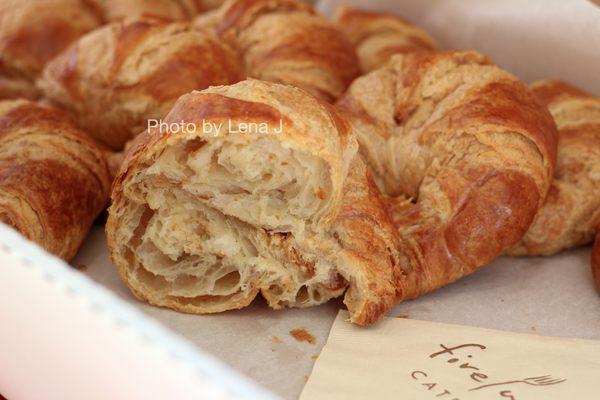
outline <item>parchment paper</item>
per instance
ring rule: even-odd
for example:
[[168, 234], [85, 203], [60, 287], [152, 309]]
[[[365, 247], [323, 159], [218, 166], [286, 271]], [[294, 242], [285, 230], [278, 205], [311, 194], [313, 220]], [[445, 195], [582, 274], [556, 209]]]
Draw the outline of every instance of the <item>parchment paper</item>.
[[[503, 258], [473, 275], [431, 294], [400, 304], [388, 315], [527, 333], [578, 338], [600, 339], [600, 298], [594, 289], [589, 268], [589, 248], [581, 248], [548, 258]], [[109, 288], [123, 299], [137, 306], [142, 311], [282, 397], [288, 399], [298, 398], [316, 358], [325, 342], [338, 310], [343, 307], [340, 301], [309, 309], [277, 311], [271, 310], [260, 300], [246, 309], [214, 315], [188, 315], [153, 307], [137, 301], [121, 281], [108, 258], [102, 227], [96, 226], [73, 265], [85, 265], [84, 273], [99, 283]], [[289, 333], [290, 329], [303, 328], [316, 337], [316, 343], [298, 342]]]
[[395, 400], [400, 397], [413, 400], [460, 400], [529, 399], [562, 400], [570, 398], [581, 400], [598, 400], [597, 384], [600, 367], [600, 341], [558, 338], [515, 333], [457, 325], [390, 317], [367, 329], [350, 324], [347, 311], [340, 311], [334, 323], [328, 340], [301, 395], [301, 400]]
[[[461, 1], [427, 0], [415, 2], [401, 0], [380, 1], [350, 2], [376, 8], [394, 10], [429, 29], [443, 47], [474, 48], [481, 50], [505, 67], [527, 81], [545, 77], [557, 77], [569, 80], [600, 96], [600, 9], [585, 0], [485, 1]], [[390, 315], [518, 332], [579, 338], [600, 339], [600, 298], [594, 289], [589, 268], [589, 248], [581, 248], [548, 258], [501, 259], [477, 273], [439, 291], [397, 306]], [[294, 399], [298, 397], [317, 355], [324, 343], [341, 302], [333, 302], [320, 307], [300, 310], [270, 311], [261, 300], [243, 310], [208, 316], [187, 315], [148, 306], [135, 300], [118, 277], [108, 258], [102, 227], [95, 226], [74, 264], [87, 266], [83, 272], [144, 312], [286, 399]], [[304, 328], [316, 337], [316, 344], [298, 342], [289, 335], [289, 329]], [[330, 12], [337, 1], [324, 1], [321, 8]]]

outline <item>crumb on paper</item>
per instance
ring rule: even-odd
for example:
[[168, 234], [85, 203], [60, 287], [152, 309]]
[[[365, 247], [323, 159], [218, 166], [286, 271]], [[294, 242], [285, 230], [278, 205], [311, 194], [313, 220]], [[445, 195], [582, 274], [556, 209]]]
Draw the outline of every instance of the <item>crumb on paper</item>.
[[283, 343], [281, 339], [277, 336], [273, 336], [272, 338], [275, 343], [279, 344]]
[[318, 358], [318, 354], [315, 354], [311, 356], [311, 358], [312, 360], [316, 360]]
[[304, 380], [307, 381], [308, 381], [309, 377], [308, 375], [304, 375]]
[[83, 264], [78, 264], [77, 266], [76, 264], [76, 269], [81, 271], [85, 271], [88, 268], [87, 265]]
[[537, 331], [537, 327], [534, 325], [531, 326], [531, 331], [534, 332], [536, 332]]
[[399, 318], [408, 319], [409, 317], [408, 315], [404, 314], [399, 314], [401, 315], [396, 315], [395, 318]]
[[290, 335], [291, 335], [298, 341], [303, 341], [307, 342], [311, 344], [315, 344], [316, 340], [316, 338], [309, 332], [306, 329], [302, 328], [297, 328], [289, 331]]
[[276, 352], [276, 349], [275, 348], [271, 348], [271, 352]]

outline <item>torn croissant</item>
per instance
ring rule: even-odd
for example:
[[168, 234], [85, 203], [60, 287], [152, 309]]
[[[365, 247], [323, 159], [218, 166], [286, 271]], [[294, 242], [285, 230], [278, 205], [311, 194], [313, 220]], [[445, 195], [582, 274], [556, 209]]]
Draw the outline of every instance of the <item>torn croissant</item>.
[[[215, 312], [246, 306], [260, 292], [273, 308], [314, 305], [343, 294], [353, 322], [364, 325], [374, 322], [399, 301], [439, 288], [489, 263], [523, 236], [547, 193], [552, 178], [556, 147], [556, 128], [548, 110], [536, 102], [525, 85], [481, 55], [469, 51], [395, 56], [387, 65], [355, 81], [339, 105], [354, 123], [297, 88], [250, 80], [228, 87], [213, 88], [182, 97], [168, 116], [167, 122], [185, 121], [204, 127], [204, 122], [228, 127], [219, 134], [152, 132], [131, 149], [114, 185], [107, 229], [111, 257], [134, 294], [150, 303], [189, 312]], [[267, 123], [268, 133], [239, 134], [240, 126], [250, 123]], [[355, 133], [368, 166], [357, 156]], [[382, 197], [368, 169], [389, 198]]]
[[110, 185], [107, 166], [101, 149], [77, 127], [63, 111], [44, 107], [24, 100], [0, 101], [0, 221], [13, 227], [29, 239], [37, 243], [50, 252], [66, 260], [73, 258], [94, 220], [107, 204]]
[[600, 222], [600, 99], [595, 98], [581, 90], [561, 81], [546, 80], [532, 83], [532, 90], [537, 99], [549, 109], [558, 127], [558, 148], [557, 161], [553, 182], [543, 206], [538, 212], [533, 223], [518, 245], [508, 251], [509, 255], [549, 255], [574, 246], [590, 243], [593, 239]]
[[[245, 307], [260, 293], [272, 308], [312, 306], [344, 294], [353, 323], [369, 324], [382, 317], [401, 296], [402, 287], [395, 231], [388, 218], [383, 201], [357, 151], [357, 144], [349, 123], [330, 106], [291, 86], [249, 80], [227, 87], [216, 87], [182, 96], [165, 119], [167, 123], [185, 122], [187, 129], [181, 132], [153, 131], [140, 138], [130, 151], [114, 184], [106, 231], [112, 259], [123, 279], [136, 295], [152, 304], [192, 313], [209, 313]], [[262, 131], [239, 132], [244, 126], [262, 123]]]
[[444, 52], [440, 53], [415, 53], [394, 56], [385, 66], [356, 80], [338, 104], [349, 113], [356, 127], [360, 148], [381, 189], [390, 197], [390, 213], [400, 236], [400, 252], [406, 259], [405, 267], [409, 272], [404, 283], [404, 298], [414, 297], [450, 283], [488, 264], [507, 249], [515, 245], [528, 228], [545, 197], [551, 182], [556, 153], [556, 127], [548, 111], [537, 103], [525, 85], [485, 57], [475, 52]]
[[392, 55], [423, 51], [429, 52], [437, 50], [437, 45], [435, 41], [428, 33], [397, 16], [390, 14], [368, 11], [348, 6], [341, 6], [336, 11], [334, 18], [336, 25], [348, 36], [355, 47], [360, 63], [362, 72], [367, 73], [385, 64]]

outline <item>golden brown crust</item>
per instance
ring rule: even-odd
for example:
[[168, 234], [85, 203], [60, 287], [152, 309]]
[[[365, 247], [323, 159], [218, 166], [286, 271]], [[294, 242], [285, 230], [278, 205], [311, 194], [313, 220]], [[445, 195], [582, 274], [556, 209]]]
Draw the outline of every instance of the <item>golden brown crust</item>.
[[434, 39], [426, 32], [397, 16], [390, 14], [367, 11], [349, 6], [341, 6], [336, 11], [334, 20], [338, 27], [345, 32], [356, 48], [363, 74], [369, 72], [383, 65], [392, 55], [423, 51], [428, 52], [437, 50], [437, 45]]
[[[283, 128], [282, 132], [243, 134], [226, 131], [219, 136], [206, 135], [199, 130], [178, 133], [155, 131], [136, 138], [113, 185], [112, 201], [106, 230], [111, 256], [123, 279], [137, 296], [154, 304], [192, 313], [216, 312], [244, 307], [260, 292], [272, 308], [303, 307], [321, 303], [346, 292], [345, 300], [353, 322], [364, 325], [376, 321], [393, 306], [402, 289], [395, 229], [388, 218], [384, 203], [357, 151], [351, 124], [332, 107], [293, 87], [249, 80], [235, 85], [191, 93], [179, 99], [165, 121], [184, 121], [199, 127], [203, 120], [212, 123], [228, 122], [233, 127], [260, 122], [273, 129]], [[206, 286], [203, 282], [214, 268], [221, 269], [219, 282], [237, 272], [235, 290], [215, 293], [216, 282]], [[183, 251], [176, 244], [202, 232], [202, 239], [191, 241]], [[200, 262], [215, 260], [194, 268], [186, 267], [190, 259]], [[201, 225], [184, 234], [190, 221]], [[189, 278], [173, 274], [185, 269]], [[293, 208], [280, 201], [282, 197], [293, 204]]]
[[121, 149], [127, 141], [146, 128], [148, 118], [159, 119], [165, 115], [178, 97], [193, 90], [205, 88], [212, 85], [230, 84], [243, 79], [240, 62], [236, 54], [212, 36], [192, 27], [186, 23], [169, 23], [153, 17], [133, 21], [108, 25], [85, 36], [47, 65], [39, 85], [47, 97], [76, 115], [79, 123], [97, 139], [114, 149]]
[[339, 104], [351, 114], [357, 127], [361, 149], [382, 190], [392, 197], [402, 197], [390, 200], [390, 212], [400, 235], [400, 246], [405, 274], [403, 298], [410, 298], [445, 285], [487, 264], [522, 237], [546, 195], [552, 177], [556, 148], [556, 128], [549, 113], [535, 101], [532, 95], [522, 83], [484, 57], [474, 52], [444, 52], [436, 54], [415, 53], [393, 57], [385, 66], [355, 81]]
[[70, 260], [76, 253], [95, 218], [106, 205], [110, 183], [106, 163], [100, 148], [80, 130], [66, 114], [58, 110], [44, 107], [22, 100], [0, 102], [0, 220], [12, 226], [29, 239], [41, 245], [48, 251], [66, 260]]
[[549, 109], [558, 127], [558, 155], [553, 181], [544, 205], [537, 214], [533, 223], [518, 245], [507, 252], [511, 255], [549, 255], [570, 247], [592, 242], [600, 220], [600, 177], [598, 169], [600, 165], [600, 100], [565, 82], [550, 80], [536, 82], [531, 85], [533, 93], [540, 102]]
[[[2, 0], [0, 4], [0, 75], [1, 79], [15, 79], [33, 82], [47, 62], [64, 49], [72, 42], [85, 33], [97, 27], [100, 21], [80, 0], [18, 0], [14, 1]], [[16, 97], [13, 95], [6, 95], [0, 92], [0, 96], [5, 98]], [[26, 89], [24, 94], [30, 94], [32, 89]]]
[[324, 100], [332, 101], [339, 97], [352, 80], [358, 75], [358, 61], [352, 45], [341, 31], [333, 24], [321, 17], [307, 4], [296, 0], [230, 0], [220, 10], [220, 21], [216, 28], [217, 34], [221, 37], [242, 55], [248, 76], [264, 80], [295, 85]]
[[591, 267], [592, 273], [597, 290], [600, 291], [600, 234], [597, 234], [595, 240], [592, 251], [591, 260]]

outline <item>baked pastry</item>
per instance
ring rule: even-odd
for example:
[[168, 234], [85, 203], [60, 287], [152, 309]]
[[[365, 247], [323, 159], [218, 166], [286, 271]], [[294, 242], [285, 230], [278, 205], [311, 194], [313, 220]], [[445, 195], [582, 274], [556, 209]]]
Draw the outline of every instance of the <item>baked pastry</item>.
[[556, 127], [546, 108], [538, 104], [525, 85], [485, 57], [475, 52], [452, 52], [430, 53], [421, 52], [395, 56], [383, 67], [355, 80], [338, 104], [349, 113], [356, 128], [361, 150], [381, 189], [390, 197], [390, 213], [400, 236], [400, 252], [406, 259], [408, 273], [405, 279], [403, 298], [414, 297], [445, 285], [488, 264], [504, 251], [516, 244], [526, 231], [545, 198], [552, 179], [556, 152]]
[[335, 11], [334, 20], [338, 27], [345, 32], [356, 48], [362, 72], [367, 73], [385, 64], [393, 54], [401, 54], [418, 51], [424, 51], [428, 52], [437, 50], [437, 45], [435, 41], [428, 33], [397, 16], [389, 14], [367, 11], [349, 6], [341, 6]]
[[127, 19], [134, 19], [140, 17], [149, 16], [158, 17], [170, 20], [185, 20], [190, 19], [199, 13], [205, 12], [218, 7], [223, 3], [223, 0], [87, 0], [103, 18], [104, 21], [112, 22]]
[[315, 13], [314, 9], [307, 4], [296, 0], [232, 0], [225, 3], [219, 11], [221, 19], [216, 29], [219, 36], [242, 55], [247, 75], [262, 80], [290, 84], [303, 88], [312, 94], [327, 101], [332, 101], [339, 97], [359, 72], [358, 62], [353, 46], [341, 31], [332, 23]]
[[137, 20], [110, 24], [86, 35], [47, 65], [38, 84], [49, 99], [76, 115], [79, 124], [95, 138], [113, 149], [121, 149], [127, 141], [146, 128], [148, 119], [160, 119], [169, 111], [178, 97], [195, 89], [203, 89], [212, 85], [230, 84], [243, 79], [240, 61], [235, 53], [211, 35], [194, 28], [187, 23], [171, 23], [155, 18], [145, 18]]
[[94, 220], [107, 204], [110, 185], [106, 163], [99, 147], [77, 127], [69, 116], [60, 110], [45, 107], [23, 100], [6, 100], [0, 102], [0, 221], [13, 227], [29, 239], [37, 243], [50, 252], [66, 260], [73, 258]]
[[533, 223], [518, 245], [508, 251], [509, 255], [549, 255], [574, 246], [590, 243], [593, 239], [600, 222], [600, 100], [566, 83], [560, 81], [546, 80], [533, 83], [531, 87], [538, 100], [548, 108], [558, 127], [558, 154], [553, 182], [543, 207], [539, 210]]
[[383, 200], [358, 154], [356, 140], [347, 121], [330, 106], [295, 87], [253, 80], [247, 80], [231, 86], [212, 88], [182, 96], [165, 119], [166, 123], [183, 121], [187, 129], [177, 132], [152, 131], [137, 137], [114, 183], [106, 230], [111, 257], [121, 276], [136, 296], [153, 304], [191, 313], [213, 313], [247, 306], [260, 292], [272, 308], [312, 306], [344, 294], [353, 323], [371, 324], [392, 307], [402, 291], [401, 278], [395, 231], [387, 216]]
[[39, 95], [35, 88], [34, 81], [47, 61], [48, 61], [84, 33], [97, 27], [100, 22], [94, 13], [79, 0], [0, 0], [0, 98], [12, 98], [21, 97], [34, 98]]

